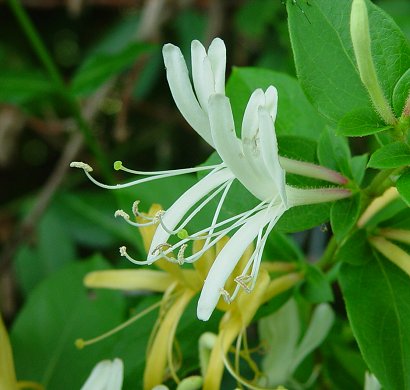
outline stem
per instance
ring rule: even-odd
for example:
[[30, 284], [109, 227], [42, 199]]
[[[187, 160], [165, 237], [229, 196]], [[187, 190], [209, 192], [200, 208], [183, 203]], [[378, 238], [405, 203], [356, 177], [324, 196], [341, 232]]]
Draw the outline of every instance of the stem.
[[324, 268], [332, 262], [337, 249], [338, 249], [338, 244], [336, 240], [335, 236], [332, 236], [322, 256], [315, 264], [316, 265], [320, 268]]
[[9, 0], [9, 6], [17, 19], [21, 27], [25, 33], [33, 49], [54, 83], [56, 88], [65, 100], [71, 110], [72, 115], [75, 120], [77, 125], [84, 137], [85, 142], [101, 165], [105, 177], [108, 182], [112, 182], [112, 175], [111, 170], [98, 143], [96, 141], [89, 126], [83, 117], [79, 106], [75, 98], [71, 93], [65, 84], [63, 79], [34, 26], [21, 4], [19, 0]]
[[393, 173], [397, 169], [387, 169], [379, 172], [374, 178], [371, 183], [367, 188], [365, 191], [369, 196], [377, 196], [384, 192], [387, 187], [391, 185], [391, 182], [387, 183], [385, 183]]

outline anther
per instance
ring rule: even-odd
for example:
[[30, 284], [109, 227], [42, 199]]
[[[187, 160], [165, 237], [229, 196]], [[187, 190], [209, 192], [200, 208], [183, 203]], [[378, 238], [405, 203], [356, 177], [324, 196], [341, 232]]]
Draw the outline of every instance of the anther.
[[125, 256], [126, 258], [127, 254], [127, 250], [125, 246], [121, 246], [119, 249], [120, 254], [121, 256]]
[[155, 255], [162, 254], [164, 252], [164, 248], [166, 249], [170, 249], [172, 246], [170, 244], [166, 243], [161, 243], [163, 244], [159, 244], [156, 248], [152, 249], [154, 250], [150, 253], [155, 256]]
[[75, 168], [83, 169], [84, 171], [88, 172], [92, 172], [93, 170], [91, 166], [87, 164], [82, 162], [75, 161], [70, 163], [70, 167]]
[[184, 258], [184, 253], [187, 247], [187, 244], [182, 244], [180, 248], [177, 255], [177, 261], [180, 265], [184, 264], [185, 259]]
[[130, 218], [130, 216], [124, 211], [120, 209], [118, 210], [116, 210], [114, 215], [117, 219], [117, 217], [121, 217], [127, 220], [131, 219]]
[[134, 201], [134, 202], [132, 206], [132, 211], [134, 215], [135, 217], [136, 215], [136, 217], [140, 215], [139, 210], [139, 205], [140, 201], [138, 200]]
[[165, 213], [165, 210], [160, 210], [154, 215], [154, 219], [153, 220], [155, 223], [159, 222]]
[[220, 290], [220, 294], [221, 294], [224, 300], [227, 304], [230, 304], [232, 302], [230, 294], [224, 289], [222, 287]]
[[251, 291], [251, 287], [250, 289], [249, 284], [253, 281], [253, 277], [249, 275], [242, 275], [235, 277], [234, 280], [239, 286], [243, 288], [245, 292], [249, 294]]

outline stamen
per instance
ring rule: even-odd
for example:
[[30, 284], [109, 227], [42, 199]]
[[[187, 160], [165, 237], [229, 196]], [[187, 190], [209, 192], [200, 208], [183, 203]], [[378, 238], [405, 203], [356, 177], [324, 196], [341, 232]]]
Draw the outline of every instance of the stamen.
[[122, 169], [123, 168], [122, 161], [115, 161], [113, 165], [114, 169], [115, 170], [117, 171]]
[[148, 260], [142, 261], [136, 260], [130, 256], [128, 255], [127, 250], [125, 246], [123, 246], [119, 248], [119, 251], [121, 256], [126, 258], [129, 261], [135, 264], [140, 265], [148, 265], [152, 263], [147, 261]]
[[181, 240], [189, 238], [189, 235], [187, 231], [188, 230], [182, 229], [177, 233], [177, 237], [181, 239]]
[[158, 301], [141, 312], [132, 317], [118, 326], [103, 334], [90, 340], [78, 339], [75, 341], [75, 345], [78, 349], [82, 349], [86, 346], [96, 343], [118, 332], [132, 324], [134, 322], [143, 317], [160, 306], [162, 301]]
[[156, 255], [160, 254], [162, 255], [164, 251], [164, 248], [169, 249], [173, 248], [172, 247], [169, 243], [162, 243], [157, 246], [157, 247], [152, 250], [152, 255]]
[[141, 201], [138, 200], [134, 201], [134, 202], [132, 206], [132, 211], [135, 217], [141, 216], [140, 215], [138, 207], [140, 202]]
[[177, 260], [180, 265], [183, 265], [184, 263], [184, 253], [188, 245], [187, 244], [183, 244], [180, 248], [177, 255]]
[[231, 303], [231, 299], [230, 295], [225, 289], [221, 288], [220, 290], [220, 294], [221, 294], [224, 300], [227, 304], [230, 304]]
[[[154, 216], [153, 221], [156, 223], [160, 222], [162, 226], [164, 227], [162, 223], [162, 218], [164, 214], [165, 216], [165, 210], [159, 210]], [[164, 230], [166, 230], [165, 227]]]
[[170, 172], [174, 175], [179, 175], [201, 171], [209, 170], [213, 170], [217, 171], [225, 167], [224, 163], [208, 166], [200, 166], [192, 168], [185, 168], [173, 170], [155, 171], [146, 171], [132, 170], [123, 166], [121, 161], [116, 161], [114, 164], [114, 168], [118, 167], [117, 170], [121, 170], [125, 172], [137, 175], [148, 176], [155, 176], [168, 175]]
[[70, 167], [75, 168], [83, 169], [86, 172], [92, 172], [93, 170], [91, 166], [85, 163], [81, 162], [80, 162], [75, 161], [70, 163]]
[[[159, 259], [163, 258], [172, 263], [176, 263], [180, 264], [180, 260], [172, 256], [169, 256], [168, 253], [172, 252], [172, 250], [176, 248], [168, 243], [162, 243], [157, 246], [151, 253], [155, 256], [156, 254], [155, 258], [150, 260], [150, 264]], [[184, 262], [183, 257], [183, 251], [186, 249], [184, 248], [182, 252], [182, 261], [181, 265]], [[180, 256], [181, 248], [178, 254], [178, 256]]]
[[115, 218], [120, 217], [124, 218], [125, 220], [129, 220], [130, 218], [129, 214], [127, 214], [124, 210], [120, 209], [115, 211], [114, 216]]
[[242, 275], [235, 277], [234, 280], [237, 284], [245, 290], [245, 292], [249, 294], [251, 291], [253, 286], [251, 287], [249, 287], [249, 285], [252, 281], [253, 283], [253, 277], [250, 275]]

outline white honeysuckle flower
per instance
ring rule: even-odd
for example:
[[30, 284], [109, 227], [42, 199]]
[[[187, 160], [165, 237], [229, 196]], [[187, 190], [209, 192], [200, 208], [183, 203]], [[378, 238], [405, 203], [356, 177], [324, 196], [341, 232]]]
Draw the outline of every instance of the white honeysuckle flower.
[[[100, 183], [91, 176], [92, 168], [86, 164], [78, 162], [71, 163], [72, 167], [82, 168], [91, 181], [103, 188], [112, 189], [125, 188], [149, 181], [177, 175], [205, 171], [210, 172], [179, 197], [168, 210], [159, 212], [154, 218], [145, 217], [138, 211], [138, 200], [132, 207], [133, 217], [142, 217], [146, 222], [137, 224], [124, 210], [118, 210], [115, 214], [134, 226], [158, 224], [146, 261], [135, 260], [127, 252], [125, 247], [120, 247], [120, 254], [135, 264], [151, 264], [161, 258], [180, 264], [194, 262], [225, 236], [234, 233], [230, 241], [218, 255], [206, 279], [198, 304], [198, 319], [207, 320], [214, 309], [221, 295], [229, 302], [235, 297], [241, 288], [250, 293], [257, 277], [265, 243], [270, 232], [284, 212], [292, 206], [332, 201], [350, 196], [351, 191], [341, 188], [299, 189], [286, 185], [284, 167], [289, 172], [322, 179], [336, 184], [344, 184], [348, 181], [337, 172], [312, 164], [279, 157], [274, 124], [277, 111], [278, 93], [272, 85], [265, 92], [258, 89], [252, 94], [246, 107], [242, 123], [241, 140], [236, 135], [232, 112], [228, 98], [224, 94], [225, 66], [226, 59], [224, 42], [215, 38], [207, 52], [197, 40], [192, 43], [192, 61], [194, 93], [185, 62], [179, 48], [170, 44], [165, 45], [163, 52], [170, 89], [178, 107], [185, 118], [204, 140], [214, 147], [222, 160], [221, 164], [171, 171], [149, 172], [134, 171], [124, 167], [121, 162], [116, 162], [113, 168], [133, 174], [149, 176], [128, 183], [111, 186]], [[245, 211], [224, 220], [220, 220], [220, 211], [235, 179], [259, 200], [258, 204]], [[190, 221], [213, 199], [217, 199], [211, 224], [205, 228], [190, 234], [185, 229]], [[225, 283], [244, 251], [255, 238], [256, 243], [255, 249], [246, 266], [236, 278], [237, 285], [234, 291], [229, 292], [224, 289]], [[192, 254], [185, 254], [192, 240], [206, 240], [201, 250]], [[168, 242], [172, 236], [177, 236], [180, 240], [172, 245]]]
[[[290, 384], [293, 382], [292, 377], [298, 367], [306, 357], [320, 345], [325, 339], [333, 326], [335, 319], [335, 315], [330, 305], [326, 303], [319, 304], [313, 311], [310, 322], [302, 338], [301, 337], [300, 316], [295, 299], [291, 298], [278, 310], [274, 313], [261, 319], [258, 323], [259, 335], [261, 341], [265, 344], [266, 352], [261, 363], [262, 373], [260, 384], [271, 387]], [[317, 376], [317, 371], [313, 370], [309, 382], [314, 381]]]
[[381, 390], [381, 385], [376, 377], [371, 373], [366, 371], [365, 374], [365, 379], [364, 390]]
[[195, 92], [193, 90], [185, 60], [179, 48], [171, 44], [164, 45], [163, 50], [163, 56], [167, 74], [167, 78], [173, 98], [177, 106], [181, 113], [194, 130], [208, 143], [213, 147], [213, 140], [211, 135], [208, 117], [208, 100], [211, 95], [216, 93], [225, 94], [225, 86], [226, 50], [223, 40], [216, 38], [212, 41], [207, 54], [205, 49], [199, 41], [194, 40], [191, 45], [192, 76]]
[[81, 388], [81, 390], [121, 390], [123, 381], [123, 363], [121, 359], [116, 358], [112, 361], [108, 360], [100, 361], [93, 369], [90, 375], [84, 384]]

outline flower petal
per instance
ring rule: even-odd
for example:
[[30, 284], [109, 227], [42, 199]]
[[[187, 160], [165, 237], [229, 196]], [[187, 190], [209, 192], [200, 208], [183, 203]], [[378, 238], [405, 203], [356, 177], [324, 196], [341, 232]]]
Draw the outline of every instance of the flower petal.
[[215, 92], [221, 94], [225, 94], [225, 83], [226, 61], [226, 48], [223, 40], [219, 38], [215, 38], [211, 43], [208, 50], [208, 57], [210, 61], [214, 77], [214, 86]]
[[167, 72], [167, 78], [171, 92], [177, 106], [181, 113], [193, 129], [207, 142], [212, 146], [213, 146], [212, 136], [210, 131], [208, 118], [206, 114], [200, 106], [195, 95], [190, 81], [187, 67], [183, 56], [179, 48], [171, 44], [166, 44], [163, 48], [163, 53], [164, 61]]
[[272, 117], [273, 122], [275, 122], [277, 113], [278, 100], [278, 96], [277, 89], [273, 86], [269, 86], [265, 93], [265, 105], [267, 108], [271, 117]]
[[221, 291], [224, 287], [226, 282], [243, 253], [257, 235], [260, 230], [274, 218], [276, 214], [276, 210], [273, 209], [269, 210], [263, 210], [250, 217], [246, 223], [238, 230], [223, 248], [215, 260], [207, 276], [198, 302], [197, 313], [198, 318], [202, 320], [207, 321], [215, 308], [221, 295]]
[[279, 162], [278, 148], [274, 124], [267, 108], [260, 107], [258, 112], [259, 120], [260, 142], [262, 157], [265, 163], [265, 166], [270, 175], [272, 186], [271, 191], [279, 194], [283, 202], [287, 205], [286, 189], [285, 172]]
[[233, 116], [229, 100], [226, 96], [219, 94], [215, 94], [210, 97], [209, 104], [209, 117], [212, 135], [215, 144], [215, 148], [222, 159], [240, 182], [254, 195], [261, 200], [266, 200], [265, 195], [261, 190], [261, 185], [259, 181], [255, 176], [242, 150], [242, 143], [236, 136]]
[[98, 363], [93, 369], [90, 375], [84, 384], [81, 388], [81, 390], [120, 390], [122, 386], [123, 378], [123, 364], [121, 360], [116, 358], [112, 363], [110, 360], [105, 360]]
[[17, 384], [12, 351], [8, 334], [2, 319], [0, 315], [0, 318], [0, 376], [0, 389], [17, 390]]
[[215, 86], [214, 77], [210, 61], [202, 44], [198, 40], [193, 40], [191, 46], [192, 72], [193, 85], [194, 84], [196, 95], [203, 110], [207, 113], [208, 111], [208, 102], [210, 95], [215, 94]]
[[335, 320], [335, 315], [329, 304], [323, 303], [316, 307], [313, 313], [311, 321], [305, 334], [302, 340], [295, 351], [290, 369], [290, 372], [293, 373], [306, 356], [322, 343], [328, 334]]
[[145, 290], [157, 292], [163, 292], [170, 286], [174, 279], [171, 275], [165, 272], [145, 269], [131, 270], [127, 270], [107, 270], [90, 272], [85, 276], [84, 281], [85, 286], [91, 288], [106, 288], [127, 291]]
[[[166, 212], [162, 219], [164, 224], [169, 230], [173, 230], [192, 206], [193, 206], [210, 192], [225, 182], [233, 178], [233, 175], [229, 169], [223, 168], [217, 172], [209, 174], [202, 179], [183, 194], [174, 203]], [[170, 235], [160, 224], [157, 228], [153, 238], [147, 259], [150, 261], [154, 258], [153, 252], [158, 246], [167, 242]]]

